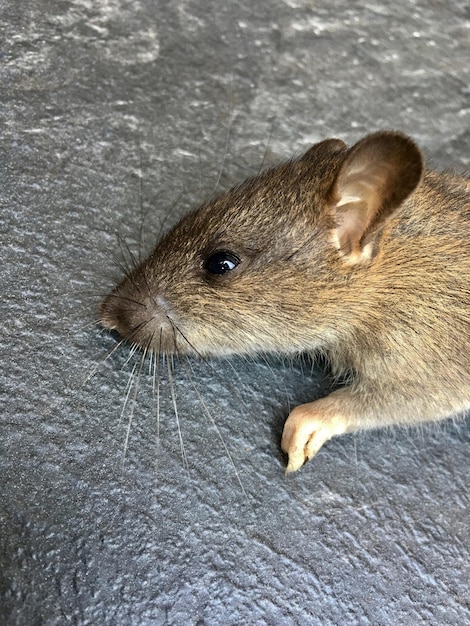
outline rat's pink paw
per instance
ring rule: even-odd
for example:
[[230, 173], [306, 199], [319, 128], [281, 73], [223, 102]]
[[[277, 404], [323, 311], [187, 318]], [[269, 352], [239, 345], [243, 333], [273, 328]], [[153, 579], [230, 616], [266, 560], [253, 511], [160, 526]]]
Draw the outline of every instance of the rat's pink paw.
[[298, 406], [291, 412], [285, 424], [280, 447], [288, 454], [288, 463], [285, 474], [298, 470], [304, 463], [315, 455], [325, 442], [334, 436], [346, 432], [346, 420], [337, 414], [332, 415], [329, 411], [325, 411], [324, 402], [320, 400], [313, 403]]

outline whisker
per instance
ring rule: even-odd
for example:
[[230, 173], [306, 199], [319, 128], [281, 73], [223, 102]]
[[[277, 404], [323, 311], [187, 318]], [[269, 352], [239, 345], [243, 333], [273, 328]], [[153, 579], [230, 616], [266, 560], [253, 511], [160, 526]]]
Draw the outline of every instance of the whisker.
[[128, 277], [130, 275], [133, 268], [128, 264], [125, 258], [125, 256], [122, 250], [122, 247], [120, 246], [122, 255], [124, 260], [123, 261], [119, 261], [113, 258], [111, 262], [124, 276]]
[[[91, 321], [78, 326], [79, 327], [74, 327], [73, 329], [69, 330], [68, 334], [73, 336], [73, 335], [77, 334], [82, 331], [90, 328], [98, 326], [100, 323], [100, 319], [96, 319]], [[100, 332], [106, 330], [103, 328], [99, 328]], [[66, 317], [62, 318], [66, 320]]]
[[134, 269], [127, 256], [124, 250], [124, 243], [123, 245], [124, 237], [120, 233], [116, 233], [116, 237], [118, 242], [119, 249], [121, 254], [121, 260], [112, 259], [112, 265], [120, 270], [119, 271], [127, 277], [131, 274], [132, 270]]
[[115, 298], [120, 300], [124, 300], [133, 304], [136, 304], [142, 307], [146, 308], [146, 305], [142, 302], [129, 297], [120, 295], [120, 294], [111, 293], [106, 297], [110, 297]]
[[185, 449], [182, 434], [177, 406], [174, 382], [172, 372], [172, 364], [169, 358], [167, 358], [167, 370], [171, 396], [177, 427], [179, 439], [181, 454], [183, 463], [183, 467], [188, 471], [189, 470], [189, 466]]
[[[131, 342], [138, 332], [148, 324], [151, 322], [151, 317], [139, 324], [133, 329], [131, 334], [126, 338], [121, 340], [118, 345], [124, 342]], [[138, 343], [134, 342], [130, 345], [129, 355], [123, 365], [123, 369], [127, 365], [136, 352], [142, 348]], [[144, 349], [148, 351], [148, 346]]]
[[100, 358], [99, 362], [93, 366], [87, 376], [85, 377], [80, 386], [80, 388], [86, 384], [96, 373], [98, 370], [111, 356], [126, 340], [122, 339], [114, 345], [106, 352], [104, 356]]
[[127, 365], [133, 357], [135, 354], [140, 348], [140, 346], [136, 343], [132, 343], [129, 350], [129, 354], [122, 367], [122, 369], [127, 366]]
[[188, 357], [186, 355], [186, 362], [182, 362], [185, 369], [192, 387], [195, 392], [202, 407], [214, 428], [227, 456], [235, 474], [238, 483], [245, 497], [249, 498], [241, 480], [240, 475], [233, 460], [232, 456], [228, 447], [213, 416], [209, 410], [192, 378], [191, 374], [194, 375], [194, 371], [191, 363]]
[[93, 289], [89, 287], [85, 288], [75, 288], [70, 290], [70, 293], [76, 296], [87, 296], [99, 298], [103, 298], [108, 295], [110, 289], [101, 290]]
[[274, 130], [275, 121], [273, 120], [270, 131], [267, 143], [266, 144], [262, 160], [258, 169], [257, 175], [259, 175], [263, 169], [268, 151], [270, 146]]
[[173, 210], [184, 196], [184, 192], [181, 192], [170, 206], [166, 212], [164, 218], [159, 220], [160, 222], [159, 229], [160, 227], [160, 234], [161, 236], [165, 228], [167, 222]]
[[156, 418], [156, 446], [155, 465], [155, 469], [158, 470], [158, 463], [161, 446], [160, 429], [160, 356], [160, 346], [157, 352], [154, 351], [151, 355], [150, 362], [153, 369], [152, 374], [152, 395], [154, 402]]
[[175, 348], [176, 350], [176, 333], [178, 333], [194, 352], [201, 360], [209, 365], [210, 364], [207, 358], [203, 356], [187, 338], [183, 332], [176, 326], [171, 318], [168, 315], [167, 318], [172, 328]]
[[[242, 404], [246, 409], [246, 403], [241, 395], [235, 386], [231, 383], [225, 379], [223, 379], [224, 385], [228, 386], [232, 394], [237, 398], [239, 405]], [[242, 386], [240, 376], [232, 362], [230, 358], [226, 357], [224, 361], [231, 369], [238, 381], [240, 389]], [[216, 376], [217, 376], [221, 379], [220, 375], [216, 368], [215, 369], [210, 362], [209, 365]]]
[[120, 424], [122, 420], [127, 407], [134, 379], [135, 371], [139, 363], [135, 363], [129, 376], [126, 384], [124, 401], [122, 406], [119, 421]]
[[221, 165], [216, 182], [214, 186], [213, 193], [216, 193], [218, 187], [225, 167], [226, 158], [227, 158], [231, 130], [235, 117], [233, 114], [233, 91], [231, 87], [230, 105], [229, 108], [229, 116], [227, 130], [226, 134], [224, 152], [223, 157]]
[[138, 266], [138, 260], [135, 255], [132, 251], [127, 241], [119, 234], [118, 239], [122, 255], [124, 259], [126, 258], [124, 253], [123, 244], [130, 258], [132, 265], [126, 273], [127, 276], [130, 272]]
[[139, 232], [138, 247], [138, 259], [139, 265], [142, 261], [142, 257], [143, 229], [144, 224], [143, 205], [143, 184], [142, 161], [142, 147], [139, 142], [139, 194], [140, 206], [141, 220]]
[[[199, 189], [203, 191], [203, 172], [202, 168], [201, 147], [201, 143], [199, 143], [198, 150], [198, 161], [199, 169], [198, 167], [199, 181]], [[203, 138], [204, 136], [204, 130], [201, 123], [199, 124], [201, 135]]]
[[[130, 409], [124, 444], [122, 459], [122, 468], [123, 468], [127, 453], [128, 445], [137, 401], [138, 392], [140, 388], [140, 384], [143, 366], [148, 352], [148, 347], [145, 347], [139, 362], [139, 367], [137, 377], [134, 382], [134, 391], [131, 402]], [[138, 364], [136, 363], [133, 368], [132, 373], [134, 373]], [[129, 387], [129, 393], [126, 400], [128, 400], [132, 384]], [[121, 417], [122, 419], [122, 412]]]
[[[211, 361], [199, 352], [187, 338], [181, 330], [176, 326], [172, 320], [168, 316], [168, 319], [172, 327], [175, 345], [176, 348], [176, 333], [179, 333], [183, 339], [190, 347], [195, 354], [200, 358], [203, 363], [207, 365], [218, 379], [223, 380], [224, 384], [228, 386], [231, 391], [237, 398], [240, 404], [246, 406], [245, 402], [237, 390], [232, 384], [221, 378], [220, 374]], [[229, 358], [224, 361], [229, 364], [236, 376], [240, 383], [240, 378]]]
[[[273, 378], [275, 382], [276, 386], [279, 386], [279, 378], [276, 373], [272, 365], [269, 361], [268, 355], [261, 353], [261, 358], [265, 364]], [[291, 405], [288, 388], [285, 382], [284, 377], [281, 377], [281, 384], [284, 388], [289, 414], [291, 410]]]
[[158, 349], [158, 353], [154, 351], [152, 360], [153, 364], [152, 387], [153, 397], [156, 404], [157, 435], [157, 440], [160, 441], [160, 352]]

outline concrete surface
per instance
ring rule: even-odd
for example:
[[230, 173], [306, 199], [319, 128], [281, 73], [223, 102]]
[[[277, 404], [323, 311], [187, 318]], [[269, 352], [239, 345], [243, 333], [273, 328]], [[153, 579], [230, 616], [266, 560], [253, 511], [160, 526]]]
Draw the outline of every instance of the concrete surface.
[[[173, 378], [185, 459], [182, 455], [167, 374], [159, 372], [160, 411], [158, 419], [152, 374], [122, 347], [105, 359], [115, 340], [94, 325], [99, 300], [121, 275], [119, 264], [142, 248], [148, 251], [161, 231], [212, 192], [256, 171], [260, 165], [293, 155], [320, 138], [337, 135], [350, 142], [377, 128], [398, 128], [413, 135], [436, 167], [464, 170], [469, 164], [469, 7], [463, 2], [394, 1], [353, 3], [345, 0], [268, 0], [215, 3], [208, 0], [4, 1], [1, 5], [0, 177], [2, 406], [0, 440], [0, 624], [5, 625], [310, 625], [462, 625], [470, 623], [469, 420], [411, 431], [375, 432], [331, 441], [301, 473], [285, 478], [278, 440], [290, 405], [320, 395], [326, 389], [322, 371], [303, 363], [255, 362], [175, 363]], [[126, 386], [135, 365], [129, 400], [125, 405]]]

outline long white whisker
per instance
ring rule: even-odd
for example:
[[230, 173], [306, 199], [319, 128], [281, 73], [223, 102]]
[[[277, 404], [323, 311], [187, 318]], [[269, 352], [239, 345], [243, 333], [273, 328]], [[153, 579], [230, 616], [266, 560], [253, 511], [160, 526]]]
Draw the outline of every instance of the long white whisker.
[[128, 380], [126, 384], [125, 392], [125, 396], [119, 419], [119, 423], [121, 423], [127, 407], [129, 400], [130, 395], [134, 381], [134, 377], [136, 369], [138, 364], [135, 363], [129, 376]]
[[140, 348], [139, 344], [133, 343], [130, 347], [128, 356], [122, 367], [122, 370], [127, 365], [134, 355]]
[[[97, 326], [100, 324], [100, 319], [96, 319], [78, 326], [75, 326], [71, 331], [70, 329], [68, 334], [73, 336], [86, 329]], [[103, 328], [99, 328], [100, 333], [105, 331], [105, 329]], [[65, 317], [61, 319], [68, 319]]]
[[160, 410], [161, 406], [160, 393], [160, 351], [161, 345], [162, 329], [160, 329], [160, 336], [158, 346], [158, 351], [154, 352], [154, 356], [153, 363], [154, 361], [153, 384], [153, 394], [156, 399], [156, 407], [157, 429], [157, 441], [160, 442]]
[[153, 352], [150, 357], [150, 365], [152, 369], [151, 373], [152, 385], [152, 395], [154, 402], [156, 417], [156, 445], [155, 468], [158, 469], [158, 462], [161, 443], [160, 434], [160, 373], [159, 369], [161, 356], [159, 347], [158, 352]]
[[[124, 465], [125, 460], [127, 452], [129, 439], [133, 421], [136, 406], [137, 402], [137, 396], [140, 386], [140, 384], [143, 367], [148, 350], [147, 346], [143, 351], [141, 358], [139, 362], [139, 367], [138, 371], [137, 376], [134, 383], [134, 391], [131, 402], [129, 415], [124, 444], [123, 450], [122, 461], [122, 465]], [[134, 374], [137, 363], [133, 367], [133, 372]], [[129, 394], [127, 395], [126, 402], [129, 398]], [[129, 393], [131, 389], [131, 384], [129, 387]]]
[[[269, 361], [267, 356], [265, 354], [261, 354], [261, 357], [266, 366], [273, 377], [277, 386], [279, 386], [279, 379], [272, 365]], [[289, 414], [291, 409], [291, 405], [288, 388], [283, 377], [281, 377], [281, 384], [284, 388]]]
[[[246, 409], [246, 403], [241, 395], [237, 389], [233, 384], [229, 382], [224, 379], [223, 381], [224, 383], [236, 397], [240, 405], [243, 405]], [[224, 361], [231, 369], [238, 380], [240, 389], [242, 387], [241, 380], [239, 374], [231, 361], [230, 357], [225, 357]], [[215, 375], [219, 377], [219, 380], [223, 380], [222, 379], [217, 369], [211, 366], [213, 371]]]
[[177, 406], [175, 388], [172, 371], [172, 364], [169, 358], [167, 358], [167, 367], [170, 390], [173, 406], [177, 427], [180, 445], [181, 454], [183, 463], [183, 467], [188, 471], [189, 470], [189, 466], [185, 449], [182, 434]]
[[81, 387], [87, 383], [95, 374], [98, 370], [111, 356], [124, 342], [126, 340], [122, 339], [115, 344], [112, 348], [108, 350], [102, 358], [100, 358], [99, 362], [93, 366], [82, 382]]
[[191, 374], [194, 375], [194, 371], [188, 358], [186, 356], [186, 363], [182, 363], [188, 375], [188, 377], [201, 405], [213, 426], [219, 439], [220, 440], [231, 465], [234, 471], [237, 480], [244, 495], [248, 498], [248, 495], [241, 480], [240, 475], [233, 460], [232, 456], [216, 422], [213, 416], [209, 410], [194, 382]]
[[[195, 354], [197, 354], [204, 363], [209, 366], [211, 370], [215, 375], [217, 377], [222, 381], [220, 374], [210, 361], [201, 354], [198, 351], [192, 344], [178, 327], [174, 324], [170, 318], [168, 319], [172, 327], [174, 339], [175, 347], [176, 345], [176, 333], [178, 333], [182, 338], [189, 346]], [[224, 384], [227, 384], [229, 388], [236, 396], [240, 404], [246, 405], [246, 404], [236, 388], [231, 384], [224, 380]], [[229, 364], [240, 383], [240, 378], [236, 370], [228, 357], [225, 361]]]
[[160, 362], [161, 354], [160, 350], [161, 344], [162, 329], [160, 329], [160, 336], [157, 350], [152, 352], [150, 358], [150, 364], [152, 383], [152, 394], [155, 406], [156, 414], [156, 425], [157, 447], [157, 453], [160, 446], [160, 372]]

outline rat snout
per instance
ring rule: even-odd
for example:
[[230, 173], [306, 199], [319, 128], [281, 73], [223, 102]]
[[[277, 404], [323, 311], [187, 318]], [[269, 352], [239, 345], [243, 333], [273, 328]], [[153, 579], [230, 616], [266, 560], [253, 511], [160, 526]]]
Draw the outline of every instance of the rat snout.
[[158, 352], [174, 352], [175, 336], [174, 324], [166, 312], [166, 304], [161, 296], [154, 298], [148, 297], [144, 298], [139, 294], [132, 294], [120, 286], [112, 292], [102, 301], [100, 309], [100, 323], [105, 329], [117, 331], [124, 339], [145, 349], [149, 349]]
[[127, 335], [131, 327], [131, 322], [129, 313], [132, 313], [134, 306], [129, 299], [119, 293], [119, 290], [115, 290], [107, 295], [102, 302], [100, 308], [100, 324], [105, 328], [109, 330], [117, 330], [123, 336]]

